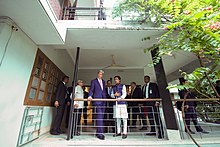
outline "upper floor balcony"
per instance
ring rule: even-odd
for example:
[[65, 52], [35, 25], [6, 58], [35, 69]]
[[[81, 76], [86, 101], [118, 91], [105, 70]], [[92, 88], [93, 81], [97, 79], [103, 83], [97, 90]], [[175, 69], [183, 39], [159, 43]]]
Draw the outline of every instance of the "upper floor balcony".
[[[90, 25], [91, 28], [98, 27], [100, 28], [99, 24], [105, 24], [106, 28], [110, 27], [111, 28], [119, 28], [117, 27], [124, 28], [129, 27], [129, 29], [134, 29], [138, 27], [140, 28], [138, 29], [143, 29], [147, 27], [155, 27], [155, 25], [151, 23], [150, 25], [150, 23], [143, 25], [139, 25], [142, 24], [136, 21], [133, 21], [133, 18], [140, 14], [131, 13], [120, 15], [115, 15], [114, 12], [114, 8], [118, 6], [119, 1], [115, 0], [45, 0], [47, 1], [40, 0], [43, 6], [50, 17], [50, 18], [54, 17], [56, 21], [60, 22], [64, 22], [69, 24], [71, 23], [75, 25], [83, 26], [86, 23], [88, 27]], [[66, 20], [69, 20], [67, 23]]]
[[[115, 6], [117, 6], [119, 1], [115, 0], [45, 0], [47, 1], [47, 5], [49, 5], [50, 9], [53, 13], [57, 20], [98, 20], [117, 21], [124, 21], [131, 20], [131, 18], [136, 14], [130, 14], [124, 15], [117, 17], [113, 16], [113, 10]], [[40, 2], [46, 7], [44, 0]]]

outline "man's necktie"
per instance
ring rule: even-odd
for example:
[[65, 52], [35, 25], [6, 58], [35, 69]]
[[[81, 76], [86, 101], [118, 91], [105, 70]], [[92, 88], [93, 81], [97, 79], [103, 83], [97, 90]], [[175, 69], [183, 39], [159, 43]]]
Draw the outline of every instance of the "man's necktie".
[[99, 81], [102, 91], [103, 90], [103, 86], [102, 81], [100, 78]]

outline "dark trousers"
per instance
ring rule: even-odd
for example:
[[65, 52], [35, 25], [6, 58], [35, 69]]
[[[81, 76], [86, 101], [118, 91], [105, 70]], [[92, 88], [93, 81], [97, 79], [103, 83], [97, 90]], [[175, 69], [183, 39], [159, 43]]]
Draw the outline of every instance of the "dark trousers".
[[186, 112], [185, 110], [185, 121], [188, 129], [191, 131], [190, 126], [190, 121], [192, 118], [192, 121], [195, 127], [197, 132], [199, 132], [203, 131], [203, 130], [199, 124], [198, 123], [196, 112], [195, 108], [192, 106], [190, 106]]
[[142, 127], [147, 127], [147, 122], [145, 113], [144, 108], [145, 107], [139, 107], [139, 118], [140, 118], [142, 123]]
[[104, 132], [103, 127], [103, 123], [104, 125], [103, 120], [104, 116], [105, 108], [104, 106], [95, 106], [95, 112], [96, 126], [97, 130], [96, 131], [96, 135], [98, 136], [102, 136]]
[[78, 131], [79, 131], [80, 119], [81, 121], [82, 108], [78, 108], [80, 109], [74, 109], [73, 120], [73, 130], [72, 132], [75, 136]]
[[[163, 125], [162, 124], [161, 118], [159, 112], [159, 107], [154, 106], [154, 104], [150, 104], [152, 103], [144, 105], [146, 106], [146, 108], [147, 112], [149, 121], [151, 128], [151, 132], [156, 133], [156, 126], [158, 130], [158, 136], [164, 137]], [[155, 123], [156, 121], [156, 125]]]
[[53, 131], [58, 132], [62, 131], [61, 130], [60, 128], [62, 121], [65, 109], [65, 103], [61, 104], [63, 103], [60, 103], [60, 106], [56, 108], [57, 113], [56, 114], [53, 127]]
[[66, 126], [64, 127], [68, 128], [69, 118], [70, 112], [70, 108], [71, 104], [70, 106], [67, 106], [66, 119]]
[[83, 115], [84, 121], [84, 125], [87, 125], [87, 108], [86, 105], [83, 109]]

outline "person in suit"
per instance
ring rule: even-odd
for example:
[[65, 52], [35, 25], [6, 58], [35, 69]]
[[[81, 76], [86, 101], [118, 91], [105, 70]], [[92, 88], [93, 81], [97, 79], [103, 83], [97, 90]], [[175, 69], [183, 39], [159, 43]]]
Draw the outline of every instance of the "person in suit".
[[[99, 70], [97, 74], [97, 78], [91, 81], [91, 83], [90, 87], [88, 100], [90, 101], [94, 98], [95, 99], [99, 99], [106, 98], [106, 96], [105, 81], [101, 78], [103, 78], [104, 71], [103, 70]], [[96, 125], [97, 129], [96, 132], [96, 137], [101, 140], [104, 140], [105, 138], [103, 130], [103, 121], [105, 109], [105, 102], [101, 101], [94, 101], [93, 104], [94, 108], [95, 106], [96, 120]]]
[[[144, 114], [143, 108], [142, 106], [139, 110], [139, 104], [141, 103], [137, 102], [133, 101], [135, 102], [131, 102], [131, 104], [130, 104], [132, 108], [132, 126], [136, 126], [137, 118], [138, 114], [140, 119], [141, 117], [142, 127], [140, 130], [147, 130], [146, 118]], [[131, 99], [139, 99], [143, 97], [142, 94], [141, 88], [137, 87], [136, 83], [135, 82], [131, 82]]]
[[[197, 132], [206, 133], [210, 133], [202, 129], [200, 125], [199, 126], [196, 113], [196, 109], [195, 109], [197, 105], [195, 101], [186, 101], [184, 106], [185, 118], [185, 122], [188, 129], [191, 134], [195, 134], [195, 132], [193, 132], [190, 128], [190, 121], [192, 118], [192, 121], [195, 127]], [[184, 98], [186, 95], [186, 99], [194, 99], [197, 97], [194, 94], [185, 88], [181, 90], [179, 90], [179, 93], [178, 93], [181, 99], [185, 99]], [[185, 85], [186, 81], [184, 78], [179, 78], [180, 85]], [[186, 127], [185, 130], [187, 133]]]
[[[87, 110], [88, 102], [86, 101], [84, 101], [83, 115], [84, 121], [84, 125], [87, 125]], [[88, 96], [88, 92], [85, 90], [85, 86], [83, 86], [84, 95], [84, 99], [85, 97], [87, 100]]]
[[66, 100], [67, 106], [66, 119], [66, 128], [68, 128], [69, 118], [70, 112], [70, 108], [71, 104], [70, 106], [71, 102], [71, 96], [73, 89], [73, 87], [71, 86], [67, 88], [67, 96]]
[[56, 108], [56, 112], [57, 111], [53, 125], [53, 128], [51, 130], [51, 134], [54, 135], [58, 135], [62, 133], [61, 129], [60, 128], [62, 121], [63, 115], [65, 110], [66, 100], [67, 90], [66, 85], [69, 81], [69, 77], [68, 76], [64, 76], [62, 79], [62, 81], [60, 81], [57, 87], [56, 95], [55, 98], [55, 102], [54, 104]]
[[[145, 106], [147, 111], [149, 122], [150, 122], [151, 130], [150, 132], [145, 135], [156, 135], [156, 126], [158, 129], [158, 138], [160, 139], [164, 138], [164, 133], [162, 124], [161, 119], [159, 112], [159, 102], [153, 101], [146, 101], [148, 102], [144, 102], [144, 106]], [[143, 97], [149, 99], [147, 98], [151, 99], [156, 98], [160, 98], [159, 90], [157, 84], [155, 83], [150, 82], [150, 76], [146, 75], [144, 78], [145, 85], [142, 88]], [[156, 125], [155, 123], [156, 121]]]
[[[116, 86], [115, 84], [112, 88], [112, 90], [111, 97], [116, 99], [116, 102], [114, 102], [113, 108], [114, 114], [113, 112], [113, 117], [114, 119], [115, 117], [117, 126], [116, 124], [117, 132], [112, 136], [114, 137], [121, 136], [122, 134], [122, 139], [126, 139], [127, 137], [127, 120], [128, 118], [127, 105], [125, 101], [117, 101], [119, 99], [125, 99], [125, 98], [127, 94], [126, 90], [126, 86], [123, 84], [121, 84], [121, 77], [119, 76], [115, 76], [114, 78]], [[121, 135], [121, 121], [123, 121], [123, 132]]]

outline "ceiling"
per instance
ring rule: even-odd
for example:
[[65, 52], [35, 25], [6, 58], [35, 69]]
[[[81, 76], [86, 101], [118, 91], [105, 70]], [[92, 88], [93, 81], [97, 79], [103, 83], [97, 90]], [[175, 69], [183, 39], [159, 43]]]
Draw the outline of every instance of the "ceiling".
[[[116, 68], [117, 69], [145, 69], [146, 73], [154, 74], [154, 69], [149, 67], [148, 64], [152, 62], [150, 52], [144, 53], [144, 49], [148, 48], [155, 44], [157, 44], [158, 40], [157, 38], [165, 32], [161, 30], [118, 30], [96, 29], [68, 29], [65, 44], [53, 46], [53, 48], [60, 49], [66, 49], [74, 61], [75, 59], [76, 48], [79, 47], [81, 48], [80, 55], [80, 61], [79, 65], [80, 69], [102, 69], [111, 64], [112, 60], [111, 55], [114, 55], [116, 63], [126, 67]], [[166, 74], [169, 74], [183, 66], [191, 62], [197, 58], [194, 55], [187, 52], [175, 52], [173, 57], [167, 56], [163, 56], [163, 61], [165, 69]], [[141, 41], [145, 37], [150, 37], [150, 40]]]
[[[91, 29], [86, 28], [76, 29], [70, 28], [67, 30], [66, 41], [65, 39], [65, 44], [61, 45], [57, 45], [53, 48], [60, 49], [76, 49], [74, 48], [79, 47], [82, 49], [96, 49], [94, 50], [101, 49], [110, 49], [117, 50], [115, 49], [124, 50], [142, 50], [150, 47], [158, 42], [157, 38], [165, 32], [161, 30], [117, 30], [93, 28]], [[150, 37], [150, 39], [145, 41], [141, 40], [145, 37]]]
[[8, 17], [9, 18], [23, 31], [37, 44], [62, 44], [63, 40], [51, 20], [47, 14], [39, 1], [40, 0], [0, 0], [0, 20], [4, 17]]

